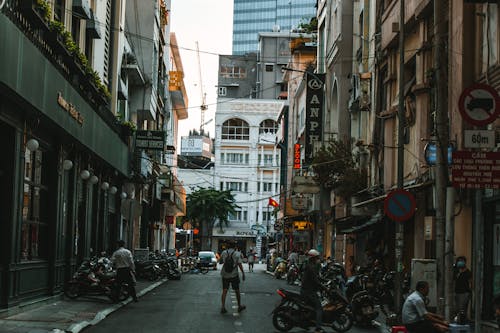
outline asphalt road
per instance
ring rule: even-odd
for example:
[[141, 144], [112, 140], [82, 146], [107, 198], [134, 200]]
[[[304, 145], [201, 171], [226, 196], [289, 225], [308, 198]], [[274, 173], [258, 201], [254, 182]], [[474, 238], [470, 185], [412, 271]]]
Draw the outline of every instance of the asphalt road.
[[[267, 333], [276, 332], [272, 324], [271, 312], [280, 299], [276, 292], [276, 288], [283, 287], [298, 290], [298, 287], [288, 286], [284, 280], [277, 280], [264, 271], [265, 265], [256, 265], [253, 273], [246, 273], [246, 280], [241, 285], [242, 303], [248, 307], [242, 312], [238, 314], [236, 299], [232, 290], [228, 295], [226, 302], [227, 314], [220, 314], [221, 299], [221, 287], [220, 268], [216, 271], [209, 271], [206, 275], [198, 274], [183, 274], [181, 281], [168, 281], [156, 289], [142, 297], [138, 303], [131, 303], [112, 314], [95, 326], [85, 329], [83, 333], [107, 333], [111, 332], [122, 333], [154, 333], [158, 332], [179, 333]], [[354, 327], [348, 332], [359, 333], [379, 332], [375, 329], [363, 329]], [[306, 332], [301, 329], [295, 329], [290, 332]]]

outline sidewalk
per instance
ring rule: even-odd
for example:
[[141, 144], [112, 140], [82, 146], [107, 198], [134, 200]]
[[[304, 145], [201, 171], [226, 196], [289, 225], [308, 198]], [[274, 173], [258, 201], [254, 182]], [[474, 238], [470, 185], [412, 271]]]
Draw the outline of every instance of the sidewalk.
[[[131, 302], [131, 298], [119, 303], [113, 303], [106, 297], [82, 297], [75, 300], [69, 300], [64, 297], [48, 304], [46, 303], [35, 308], [9, 315], [8, 314], [0, 315], [0, 333], [57, 333], [68, 332], [75, 333], [79, 332], [84, 328], [90, 325], [94, 325], [103, 320], [106, 316]], [[164, 283], [168, 279], [164, 279], [154, 282], [142, 281], [138, 281], [136, 287], [138, 298]]]

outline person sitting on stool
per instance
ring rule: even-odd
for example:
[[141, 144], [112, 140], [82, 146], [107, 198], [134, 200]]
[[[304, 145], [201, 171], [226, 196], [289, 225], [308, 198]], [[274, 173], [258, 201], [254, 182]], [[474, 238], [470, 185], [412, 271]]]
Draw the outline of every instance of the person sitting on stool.
[[403, 305], [402, 314], [402, 322], [410, 333], [429, 333], [448, 332], [448, 322], [441, 316], [427, 311], [425, 304], [425, 299], [429, 292], [429, 283], [426, 281], [419, 281], [416, 285], [416, 290], [408, 296]]

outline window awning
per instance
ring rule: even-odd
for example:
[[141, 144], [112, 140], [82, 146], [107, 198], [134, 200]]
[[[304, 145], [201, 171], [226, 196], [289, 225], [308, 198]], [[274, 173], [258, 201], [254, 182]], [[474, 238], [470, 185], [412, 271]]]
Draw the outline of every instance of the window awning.
[[363, 223], [362, 224], [343, 229], [338, 230], [338, 233], [344, 234], [361, 232], [378, 223], [383, 219], [384, 215], [382, 211], [378, 211], [375, 215], [370, 218]]

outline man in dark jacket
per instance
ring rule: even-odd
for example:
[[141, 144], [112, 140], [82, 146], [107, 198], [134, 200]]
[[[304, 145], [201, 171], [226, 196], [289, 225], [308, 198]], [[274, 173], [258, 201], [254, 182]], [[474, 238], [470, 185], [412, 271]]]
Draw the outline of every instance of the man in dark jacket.
[[321, 326], [322, 322], [322, 315], [323, 311], [320, 299], [317, 292], [322, 290], [323, 288], [319, 278], [319, 267], [320, 255], [318, 251], [312, 248], [308, 253], [308, 260], [303, 271], [302, 282], [300, 293], [303, 298], [315, 308], [316, 314], [316, 333], [322, 332]]

